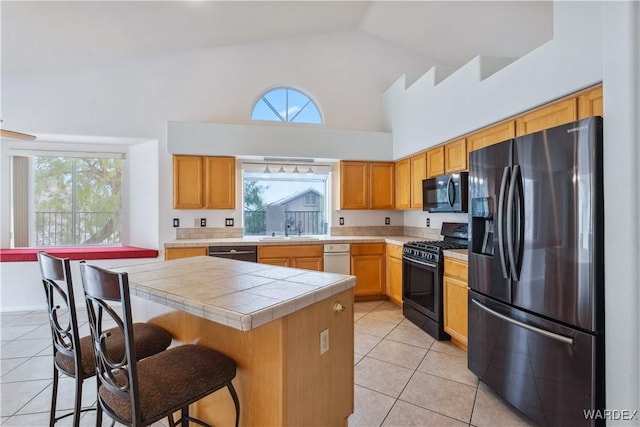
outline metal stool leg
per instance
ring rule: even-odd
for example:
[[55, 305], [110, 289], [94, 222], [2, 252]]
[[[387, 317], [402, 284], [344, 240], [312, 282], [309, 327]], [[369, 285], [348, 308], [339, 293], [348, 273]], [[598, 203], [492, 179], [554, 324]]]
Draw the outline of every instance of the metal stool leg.
[[236, 416], [235, 427], [239, 427], [239, 419], [240, 413], [239, 400], [237, 394], [233, 385], [230, 381], [227, 385], [227, 387], [233, 399], [236, 411]]
[[54, 427], [56, 420], [56, 409], [57, 399], [58, 383], [59, 375], [57, 370], [54, 365], [53, 370], [52, 396], [50, 411], [50, 421], [49, 423], [50, 427]]
[[82, 411], [82, 390], [83, 380], [80, 375], [76, 375], [75, 380], [75, 400], [73, 418], [74, 419], [73, 423], [74, 427], [79, 427], [80, 423], [79, 423]]

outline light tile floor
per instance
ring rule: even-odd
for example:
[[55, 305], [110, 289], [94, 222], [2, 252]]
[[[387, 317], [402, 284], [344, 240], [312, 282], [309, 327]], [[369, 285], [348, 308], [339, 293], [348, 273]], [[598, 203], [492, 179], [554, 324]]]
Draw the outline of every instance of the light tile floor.
[[467, 368], [466, 353], [448, 341], [437, 341], [403, 317], [401, 309], [389, 302], [356, 302], [355, 311], [355, 412], [349, 419], [349, 426], [492, 426], [531, 426], [535, 424], [501, 399], [477, 379]]
[[[349, 426], [528, 426], [533, 424], [489, 390], [466, 368], [466, 354], [450, 343], [436, 341], [403, 317], [401, 310], [390, 302], [357, 302], [355, 309], [355, 412], [349, 419]], [[0, 425], [32, 427], [48, 425], [52, 377], [52, 355], [49, 328], [45, 312], [0, 314]], [[62, 401], [57, 405], [61, 412], [71, 409], [73, 404], [73, 380], [62, 378], [60, 385], [59, 395]], [[95, 380], [85, 381], [83, 400], [85, 407], [95, 403]], [[86, 412], [80, 421], [83, 426], [95, 426], [95, 412]], [[85, 315], [80, 312], [82, 334], [89, 333]], [[62, 427], [72, 425], [70, 416], [55, 424]]]

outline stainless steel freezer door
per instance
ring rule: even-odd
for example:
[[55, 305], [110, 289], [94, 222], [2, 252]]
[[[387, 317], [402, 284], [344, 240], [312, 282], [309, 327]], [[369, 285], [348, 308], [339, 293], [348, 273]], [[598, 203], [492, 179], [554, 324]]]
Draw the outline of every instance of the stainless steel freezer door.
[[592, 409], [604, 409], [604, 336], [587, 334], [532, 315], [470, 291], [469, 296], [469, 328], [468, 359], [469, 369], [493, 390], [541, 426], [583, 426], [598, 425], [585, 418], [584, 411]]

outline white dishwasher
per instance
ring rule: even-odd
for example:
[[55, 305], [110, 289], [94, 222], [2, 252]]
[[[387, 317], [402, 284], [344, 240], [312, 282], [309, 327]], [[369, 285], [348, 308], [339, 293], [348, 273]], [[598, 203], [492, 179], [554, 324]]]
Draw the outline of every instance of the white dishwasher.
[[350, 244], [338, 243], [332, 244], [324, 244], [324, 271], [329, 272], [343, 274], [350, 274]]

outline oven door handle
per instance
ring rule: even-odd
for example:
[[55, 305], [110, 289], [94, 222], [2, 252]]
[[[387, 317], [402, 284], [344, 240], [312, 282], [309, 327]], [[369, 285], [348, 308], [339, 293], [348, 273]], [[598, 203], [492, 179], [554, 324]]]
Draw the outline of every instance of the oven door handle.
[[432, 263], [423, 261], [421, 261], [409, 258], [403, 256], [403, 260], [404, 260], [408, 262], [422, 265], [435, 269], [437, 269], [437, 264]]

